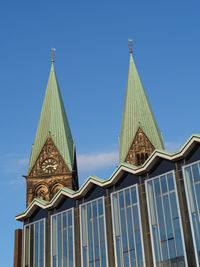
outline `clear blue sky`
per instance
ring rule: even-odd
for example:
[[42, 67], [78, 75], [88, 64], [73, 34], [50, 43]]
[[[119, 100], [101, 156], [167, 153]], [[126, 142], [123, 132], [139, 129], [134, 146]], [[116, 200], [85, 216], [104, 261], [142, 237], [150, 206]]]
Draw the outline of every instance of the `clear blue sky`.
[[166, 147], [171, 150], [179, 149], [193, 133], [200, 133], [199, 112], [200, 87], [199, 83], [200, 71], [200, 1], [144, 1], [140, 0], [108, 1], [63, 1], [25, 1], [5, 1], [1, 3], [0, 14], [0, 86], [1, 90], [0, 107], [1, 134], [0, 143], [0, 194], [1, 204], [0, 251], [2, 267], [12, 267], [13, 260], [14, 228], [21, 227], [21, 223], [15, 222], [14, 215], [25, 210], [25, 181], [21, 176], [26, 174], [28, 160], [35, 135], [50, 69], [50, 50], [52, 46], [57, 49], [55, 66], [73, 136], [75, 140], [79, 159], [79, 171], [80, 185], [91, 173], [104, 178], [108, 178], [117, 164], [118, 143], [127, 78], [129, 58], [127, 42], [128, 37], [134, 39], [134, 58], [159, 126], [163, 133]]

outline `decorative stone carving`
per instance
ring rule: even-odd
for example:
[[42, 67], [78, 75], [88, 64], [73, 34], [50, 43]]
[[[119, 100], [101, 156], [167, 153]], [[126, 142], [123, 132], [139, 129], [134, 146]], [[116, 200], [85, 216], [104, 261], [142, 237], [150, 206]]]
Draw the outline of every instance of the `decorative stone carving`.
[[37, 160], [30, 173], [29, 176], [32, 177], [40, 175], [48, 175], [50, 174], [46, 174], [43, 170], [42, 167], [43, 162], [47, 159], [54, 159], [57, 163], [58, 165], [54, 173], [54, 174], [58, 174], [66, 172], [69, 172], [69, 168], [68, 167], [65, 163], [63, 159], [53, 142], [52, 138], [49, 135], [47, 139], [47, 140], [40, 153]]
[[[59, 189], [63, 187], [67, 187], [73, 190], [73, 178], [74, 172], [69, 170], [68, 166], [67, 166], [55, 145], [51, 137], [49, 135], [29, 175], [25, 177], [27, 182], [27, 207], [36, 196], [47, 201], [50, 201], [52, 197], [56, 194]], [[53, 159], [53, 162], [57, 164], [55, 169], [49, 173], [44, 171], [44, 161], [47, 162], [47, 159]]]
[[52, 195], [54, 195], [64, 186], [62, 184], [58, 183], [56, 183], [52, 188], [51, 193], [52, 191]]
[[41, 184], [37, 186], [34, 191], [35, 191], [34, 195], [36, 196], [34, 197], [37, 197], [47, 201], [49, 200], [49, 190], [47, 186], [43, 184]]
[[152, 153], [155, 149], [154, 147], [146, 135], [143, 131], [141, 127], [139, 127], [135, 136], [132, 144], [126, 157], [125, 162], [138, 166], [142, 165], [146, 160]]

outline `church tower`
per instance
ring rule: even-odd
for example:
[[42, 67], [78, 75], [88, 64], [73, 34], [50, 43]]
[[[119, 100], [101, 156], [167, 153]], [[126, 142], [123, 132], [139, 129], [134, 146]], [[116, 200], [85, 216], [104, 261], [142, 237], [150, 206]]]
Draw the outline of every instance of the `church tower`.
[[145, 161], [152, 153], [156, 149], [164, 149], [164, 146], [162, 137], [151, 108], [144, 89], [138, 72], [134, 61], [132, 53], [131, 44], [130, 45], [130, 57], [128, 77], [124, 107], [123, 116], [120, 135], [119, 142], [119, 149], [120, 163], [125, 162], [138, 166], [142, 165]]
[[25, 176], [27, 184], [27, 194], [26, 202], [27, 207], [33, 199], [37, 197], [45, 200], [49, 202], [60, 188], [65, 187], [75, 190], [78, 190], [78, 180], [76, 162], [76, 154], [75, 147], [65, 110], [56, 75], [54, 67], [54, 61], [52, 58], [52, 64], [41, 113], [39, 122], [34, 143], [33, 145], [28, 168], [27, 175]]

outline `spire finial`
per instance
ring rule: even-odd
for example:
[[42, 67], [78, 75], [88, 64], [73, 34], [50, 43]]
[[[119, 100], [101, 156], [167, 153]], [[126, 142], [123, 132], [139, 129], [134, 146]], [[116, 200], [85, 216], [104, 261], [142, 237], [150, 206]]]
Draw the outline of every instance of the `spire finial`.
[[129, 49], [129, 53], [132, 54], [133, 52], [132, 48], [133, 46], [133, 40], [132, 39], [128, 39], [129, 45], [128, 43]]
[[56, 50], [55, 48], [51, 48], [51, 62], [54, 62], [54, 58]]

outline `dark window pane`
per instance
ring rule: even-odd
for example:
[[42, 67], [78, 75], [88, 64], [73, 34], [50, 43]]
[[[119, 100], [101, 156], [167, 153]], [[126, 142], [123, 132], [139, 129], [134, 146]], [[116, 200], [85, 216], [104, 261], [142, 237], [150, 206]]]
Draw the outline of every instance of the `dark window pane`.
[[90, 202], [88, 205], [87, 203], [87, 217], [90, 218], [92, 217], [91, 206]]
[[153, 232], [153, 239], [155, 251], [156, 262], [159, 262], [161, 259], [161, 249], [160, 251], [161, 247], [158, 233], [158, 229], [157, 226], [153, 226], [152, 228]]
[[200, 210], [200, 183], [197, 183], [196, 186], [196, 191], [198, 206], [198, 210]]
[[36, 223], [35, 226], [35, 243], [34, 241], [35, 245], [35, 258], [34, 256], [35, 260], [35, 267], [38, 267], [39, 254], [38, 249], [39, 251], [39, 223]]
[[93, 253], [94, 255], [93, 246], [94, 248], [93, 239], [93, 233], [92, 224], [92, 220], [90, 220], [92, 219], [88, 220], [88, 240], [89, 256], [89, 261], [93, 261], [94, 260]]
[[61, 267], [62, 263], [62, 237], [61, 222], [61, 215], [59, 215], [57, 216], [58, 220], [58, 267]]
[[171, 204], [172, 214], [173, 219], [177, 218], [178, 216], [177, 202], [175, 194], [175, 192], [171, 192], [173, 193], [170, 193], [170, 200]]
[[83, 250], [83, 266], [86, 267], [87, 267], [87, 261], [88, 263], [87, 254], [87, 247], [84, 247]]
[[200, 180], [199, 169], [198, 171], [198, 166], [199, 165], [196, 164], [192, 165], [192, 169], [194, 181], [199, 181]]
[[163, 260], [166, 261], [169, 257], [167, 245], [167, 241], [164, 241], [161, 243], [162, 247]]
[[66, 213], [63, 213], [63, 228], [66, 228], [67, 224], [67, 220]]
[[141, 243], [141, 238], [140, 231], [136, 231], [138, 232], [135, 232], [136, 246], [137, 256], [138, 266], [142, 266], [143, 264], [142, 248]]
[[129, 266], [129, 255], [127, 251], [125, 254], [124, 252], [124, 266], [128, 266], [127, 267]]
[[194, 185], [192, 177], [191, 167], [187, 167], [186, 169], [185, 167], [186, 180], [188, 191], [189, 200], [190, 204], [191, 212], [194, 213], [192, 212], [197, 212], [196, 200], [195, 198]]
[[132, 187], [131, 190], [132, 203], [135, 204], [133, 203], [137, 203], [136, 189], [136, 187]]
[[102, 215], [103, 213], [103, 203], [102, 199], [99, 199], [98, 202], [98, 209], [99, 215]]
[[122, 235], [123, 251], [127, 251], [128, 250], [127, 237], [126, 221], [125, 214], [125, 210], [123, 209], [122, 208], [120, 213], [121, 217], [121, 223]]
[[160, 235], [161, 241], [164, 240], [166, 240], [166, 234], [164, 221], [163, 212], [162, 201], [161, 197], [158, 197], [156, 198], [157, 202], [157, 207], [158, 219], [159, 223]]
[[126, 206], [130, 205], [130, 192], [128, 188], [126, 191], [125, 189], [125, 198]]
[[174, 185], [173, 174], [171, 173], [167, 175], [168, 186], [169, 190], [170, 191], [174, 190]]
[[137, 206], [133, 206], [133, 211], [134, 225], [134, 229], [136, 230], [140, 229], [139, 223], [139, 219], [138, 208]]
[[177, 252], [177, 256], [183, 256], [183, 250], [182, 239], [181, 235], [180, 226], [179, 219], [177, 219], [173, 221], [175, 235], [175, 239]]
[[195, 239], [196, 240], [197, 250], [200, 251], [200, 227], [199, 216], [196, 214], [192, 214], [193, 225], [194, 229]]
[[124, 206], [124, 196], [123, 191], [119, 193], [120, 207], [123, 208]]
[[63, 232], [63, 265], [66, 266], [67, 266], [67, 262], [68, 252], [67, 242], [68, 244], [67, 235], [67, 231], [66, 228]]
[[121, 256], [120, 258], [122, 250], [121, 245], [121, 238], [120, 237], [116, 237], [116, 250], [117, 260], [118, 266], [121, 266]]
[[95, 200], [92, 204], [93, 216], [94, 217], [98, 216], [97, 215], [97, 203]]
[[159, 179], [155, 179], [154, 182], [155, 191], [155, 195], [160, 195], [160, 184]]
[[130, 250], [134, 249], [135, 245], [134, 244], [134, 239], [133, 226], [132, 215], [131, 211], [131, 207], [128, 207], [127, 210], [127, 217], [128, 231], [129, 247]]
[[135, 251], [131, 251], [130, 254], [130, 261], [131, 267], [134, 266], [132, 267], [136, 266], [136, 260], [135, 255]]
[[164, 209], [165, 217], [166, 224], [167, 238], [169, 239], [173, 237], [173, 233], [172, 224], [170, 211], [169, 202], [168, 195], [164, 195], [163, 198]]
[[161, 183], [162, 193], [168, 192], [167, 191], [166, 177], [164, 176], [163, 175], [160, 179]]
[[68, 214], [68, 226], [71, 226], [72, 224], [72, 211], [69, 211]]
[[99, 240], [98, 235], [99, 237], [98, 228], [98, 221], [96, 216], [94, 219], [94, 244], [95, 260], [99, 259], [100, 258], [99, 251]]
[[104, 241], [105, 240], [104, 227], [104, 217], [100, 217], [99, 220], [99, 225], [100, 237], [100, 241]]
[[44, 221], [41, 221], [40, 224], [40, 267], [43, 267], [44, 263]]
[[33, 266], [33, 257], [34, 257], [33, 253], [34, 249], [33, 250], [34, 242], [34, 226], [33, 223], [30, 227], [30, 266]]
[[176, 257], [175, 245], [174, 244], [174, 239], [170, 239], [168, 243], [169, 245], [169, 246], [170, 259], [172, 259]]
[[105, 242], [101, 242], [100, 244], [101, 248], [101, 266], [107, 266], [106, 263], [106, 255], [105, 246]]

